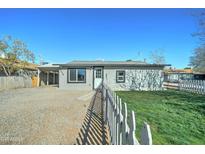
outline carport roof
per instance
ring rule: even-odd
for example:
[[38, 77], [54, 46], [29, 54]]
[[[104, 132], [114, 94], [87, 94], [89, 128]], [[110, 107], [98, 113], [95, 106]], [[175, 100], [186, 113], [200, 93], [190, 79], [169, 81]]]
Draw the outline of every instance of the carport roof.
[[58, 71], [59, 69], [59, 65], [53, 64], [44, 64], [46, 65], [42, 65], [38, 66], [38, 69], [44, 71]]

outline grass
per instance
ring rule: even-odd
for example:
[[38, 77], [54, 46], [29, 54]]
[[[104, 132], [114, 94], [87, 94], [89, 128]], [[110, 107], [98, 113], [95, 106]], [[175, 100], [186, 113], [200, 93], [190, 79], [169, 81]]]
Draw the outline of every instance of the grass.
[[201, 95], [184, 92], [171, 90], [166, 91], [144, 92], [131, 91], [127, 92], [123, 91], [118, 91], [117, 94], [122, 98], [123, 102], [126, 102], [128, 107], [128, 114], [132, 110], [134, 110], [136, 114], [136, 123], [137, 127], [136, 134], [137, 138], [140, 139], [140, 133], [144, 120], [150, 125], [153, 139], [153, 144], [173, 144], [177, 145], [186, 144], [205, 144], [205, 96]]

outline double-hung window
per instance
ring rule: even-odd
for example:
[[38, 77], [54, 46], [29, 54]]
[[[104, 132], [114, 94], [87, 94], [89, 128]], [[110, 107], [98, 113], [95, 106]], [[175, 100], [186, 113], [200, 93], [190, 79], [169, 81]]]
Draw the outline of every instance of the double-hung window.
[[125, 81], [125, 71], [116, 71], [116, 82], [119, 83], [124, 83]]
[[70, 68], [72, 69], [68, 69], [68, 82], [70, 83], [74, 82], [73, 83], [79, 82], [77, 83], [82, 83], [86, 82], [86, 69], [82, 68]]

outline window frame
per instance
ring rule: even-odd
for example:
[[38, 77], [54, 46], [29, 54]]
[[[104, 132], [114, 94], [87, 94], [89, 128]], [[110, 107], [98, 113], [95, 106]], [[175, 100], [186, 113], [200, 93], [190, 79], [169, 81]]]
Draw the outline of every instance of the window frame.
[[[101, 68], [97, 68], [95, 73], [95, 78], [97, 79], [101, 78], [99, 79], [102, 79], [102, 74], [103, 76], [102, 71], [102, 69]], [[98, 71], [97, 73], [98, 69], [99, 71], [100, 69], [100, 74], [99, 73]], [[99, 78], [99, 74], [100, 76]]]
[[[86, 83], [86, 72], [86, 68], [68, 68], [67, 71], [67, 83]], [[79, 81], [78, 78], [78, 73], [80, 69], [81, 69], [85, 70], [85, 77], [84, 81]], [[71, 81], [70, 78], [70, 71], [71, 69], [75, 69], [76, 71], [76, 80], [75, 81]]]
[[[117, 70], [116, 73], [116, 83], [125, 83], [125, 74], [125, 70]], [[118, 78], [119, 77], [123, 77], [124, 79], [123, 81], [119, 81]], [[119, 75], [117, 74], [121, 72], [123, 72], [123, 76], [121, 75]]]

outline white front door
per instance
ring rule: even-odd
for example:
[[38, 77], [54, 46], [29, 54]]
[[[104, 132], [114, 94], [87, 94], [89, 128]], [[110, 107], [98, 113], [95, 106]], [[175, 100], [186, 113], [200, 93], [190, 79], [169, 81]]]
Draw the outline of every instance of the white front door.
[[103, 79], [103, 68], [101, 67], [95, 67], [94, 70], [94, 89], [98, 88], [101, 83]]

